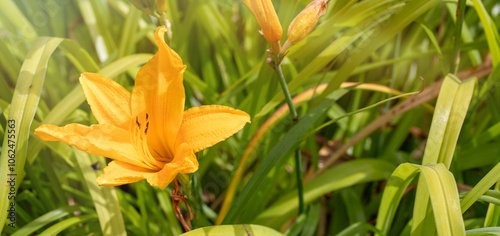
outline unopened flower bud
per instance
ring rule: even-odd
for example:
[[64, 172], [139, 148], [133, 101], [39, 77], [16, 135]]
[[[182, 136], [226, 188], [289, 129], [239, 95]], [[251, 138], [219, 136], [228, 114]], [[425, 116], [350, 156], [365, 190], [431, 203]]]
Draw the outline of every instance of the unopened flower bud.
[[327, 5], [330, 0], [315, 0], [308, 4], [294, 19], [291, 23], [288, 29], [288, 42], [292, 43], [296, 43], [300, 41], [306, 37], [312, 30], [316, 25], [319, 19], [325, 14]]
[[154, 15], [156, 10], [156, 0], [130, 0], [131, 3], [138, 9], [150, 15]]
[[247, 3], [250, 9], [256, 18], [259, 24], [262, 29], [262, 33], [266, 39], [271, 42], [276, 42], [280, 40], [282, 35], [282, 28], [275, 10], [271, 0], [250, 0], [245, 2]]

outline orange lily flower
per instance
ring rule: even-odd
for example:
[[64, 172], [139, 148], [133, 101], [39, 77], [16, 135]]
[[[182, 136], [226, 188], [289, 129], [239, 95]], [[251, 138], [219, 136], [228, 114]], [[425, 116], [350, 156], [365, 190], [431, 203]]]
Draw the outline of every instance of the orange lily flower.
[[251, 119], [247, 113], [229, 107], [216, 105], [195, 107], [184, 111], [185, 95], [183, 83], [183, 73], [186, 67], [177, 53], [168, 47], [164, 40], [165, 27], [157, 27], [154, 39], [160, 48], [152, 59], [139, 70], [132, 93], [110, 79], [100, 75], [91, 73], [82, 73], [80, 80], [84, 93], [99, 124], [88, 126], [77, 124], [69, 124], [63, 127], [46, 124], [37, 128], [34, 133], [44, 141], [60, 141], [89, 153], [114, 159], [104, 169], [104, 173], [97, 178], [97, 184], [105, 186], [114, 186], [131, 183], [146, 179], [150, 185], [165, 188], [180, 173], [194, 173], [198, 168], [198, 162], [194, 153], [216, 144], [240, 130]]

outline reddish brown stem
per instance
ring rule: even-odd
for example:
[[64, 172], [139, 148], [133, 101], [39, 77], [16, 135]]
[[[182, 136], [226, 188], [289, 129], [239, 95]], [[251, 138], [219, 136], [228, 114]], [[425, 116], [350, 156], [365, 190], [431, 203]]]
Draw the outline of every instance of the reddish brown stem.
[[[194, 219], [193, 218], [193, 215], [190, 207], [187, 200], [187, 196], [183, 194], [181, 190], [179, 190], [179, 187], [178, 182], [176, 177], [174, 180], [174, 187], [171, 192], [171, 197], [174, 209], [177, 217], [180, 221], [184, 229], [188, 232], [191, 230], [190, 220]], [[181, 211], [181, 207], [180, 206], [181, 202], [185, 203], [188, 209], [190, 215], [189, 216], [189, 221], [186, 221]]]

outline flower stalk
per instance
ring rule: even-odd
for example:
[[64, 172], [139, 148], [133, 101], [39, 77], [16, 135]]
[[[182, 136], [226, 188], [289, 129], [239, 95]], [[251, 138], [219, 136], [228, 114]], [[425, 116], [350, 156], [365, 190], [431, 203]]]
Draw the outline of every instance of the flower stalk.
[[[188, 232], [191, 230], [191, 224], [190, 222], [193, 218], [193, 214], [186, 198], [181, 189], [180, 191], [178, 183], [177, 178], [174, 178], [174, 186], [171, 193], [171, 198], [174, 210], [178, 219], [179, 219], [184, 229]], [[189, 219], [187, 222], [186, 220], [182, 214], [180, 205], [182, 202], [185, 203], [189, 212]]]
[[[278, 76], [280, 84], [290, 111], [290, 115], [294, 124], [298, 119], [298, 115], [294, 105], [285, 79], [281, 67], [280, 59], [276, 55], [275, 62], [276, 62], [275, 66], [275, 70]], [[299, 215], [304, 212], [304, 200], [303, 185], [302, 166], [302, 162], [300, 148], [295, 149], [295, 162], [296, 166], [295, 170], [296, 174], [297, 188], [299, 200]]]
[[[298, 115], [293, 103], [288, 87], [281, 68], [281, 62], [285, 56], [288, 50], [293, 44], [298, 42], [305, 38], [312, 30], [316, 25], [319, 19], [325, 14], [327, 5], [330, 0], [314, 0], [304, 8], [304, 10], [297, 15], [288, 28], [288, 38], [282, 46], [280, 42], [282, 35], [282, 28], [271, 0], [241, 0], [252, 12], [261, 27], [261, 34], [271, 43], [271, 47], [268, 51], [270, 54], [266, 61], [277, 73], [282, 90], [289, 108], [293, 124], [298, 120]], [[304, 210], [304, 198], [302, 180], [302, 165], [300, 147], [295, 152], [297, 186], [299, 198], [299, 214], [302, 214]]]

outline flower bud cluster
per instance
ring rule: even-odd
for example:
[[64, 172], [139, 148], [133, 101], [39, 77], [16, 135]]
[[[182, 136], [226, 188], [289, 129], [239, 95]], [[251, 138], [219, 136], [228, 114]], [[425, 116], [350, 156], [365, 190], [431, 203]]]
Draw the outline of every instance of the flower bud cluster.
[[267, 41], [271, 42], [271, 48], [270, 50], [271, 54], [284, 53], [291, 45], [300, 41], [308, 35], [316, 25], [318, 21], [326, 12], [326, 7], [330, 0], [314, 0], [305, 7], [294, 19], [291, 23], [288, 29], [288, 38], [282, 49], [279, 42], [282, 36], [282, 28], [271, 0], [242, 0], [243, 3], [248, 6], [257, 20], [261, 28], [261, 32]]

